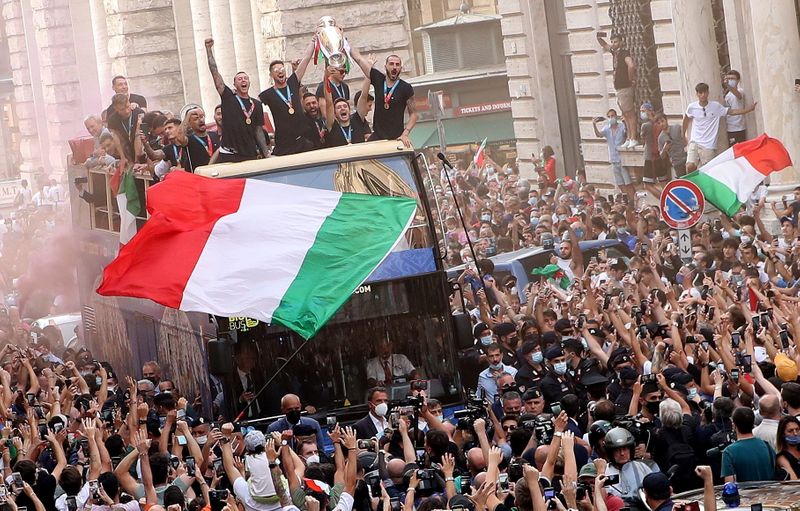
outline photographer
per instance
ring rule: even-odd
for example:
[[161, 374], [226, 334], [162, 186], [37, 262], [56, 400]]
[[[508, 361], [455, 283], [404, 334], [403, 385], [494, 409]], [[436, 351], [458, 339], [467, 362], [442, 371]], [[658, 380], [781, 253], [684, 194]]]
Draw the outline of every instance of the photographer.
[[636, 499], [644, 477], [651, 473], [660, 471], [658, 466], [652, 466], [640, 460], [634, 459], [635, 442], [633, 434], [622, 427], [614, 427], [605, 435], [603, 445], [608, 463], [605, 473], [606, 477], [619, 476], [619, 483], [609, 485], [609, 493], [622, 497], [626, 501]]

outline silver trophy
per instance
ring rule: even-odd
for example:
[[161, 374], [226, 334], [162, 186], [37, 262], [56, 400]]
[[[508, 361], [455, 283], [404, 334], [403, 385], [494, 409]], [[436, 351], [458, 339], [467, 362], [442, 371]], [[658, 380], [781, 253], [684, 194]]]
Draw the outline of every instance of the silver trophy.
[[323, 53], [329, 65], [338, 68], [344, 68], [347, 61], [347, 54], [345, 48], [345, 41], [342, 28], [338, 27], [333, 17], [329, 16], [323, 16], [318, 23], [316, 32], [320, 51]]

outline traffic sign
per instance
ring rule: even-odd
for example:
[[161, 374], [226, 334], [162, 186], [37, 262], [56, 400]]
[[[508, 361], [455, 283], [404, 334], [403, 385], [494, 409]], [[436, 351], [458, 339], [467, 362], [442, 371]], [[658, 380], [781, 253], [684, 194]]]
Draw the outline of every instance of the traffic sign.
[[682, 229], [678, 231], [678, 255], [684, 262], [688, 262], [692, 260], [693, 251], [692, 253], [691, 233], [689, 229]]
[[702, 191], [692, 182], [682, 179], [677, 179], [668, 183], [661, 194], [660, 205], [663, 220], [671, 227], [677, 229], [689, 229], [699, 221], [704, 211], [705, 201]]

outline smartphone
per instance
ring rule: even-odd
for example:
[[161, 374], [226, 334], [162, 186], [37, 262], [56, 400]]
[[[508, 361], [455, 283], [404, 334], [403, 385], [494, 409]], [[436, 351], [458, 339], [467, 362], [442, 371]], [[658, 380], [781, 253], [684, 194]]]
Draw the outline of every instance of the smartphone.
[[149, 137], [149, 130], [150, 128], [148, 123], [146, 123], [142, 122], [140, 126], [142, 133], [145, 137]]
[[561, 412], [562, 411], [560, 403], [553, 403], [551, 406], [551, 411], [554, 416], [558, 416]]
[[752, 318], [752, 324], [754, 333], [757, 333], [761, 326], [759, 316], [757, 315], [753, 315]]
[[732, 381], [736, 383], [738, 383], [740, 374], [738, 368], [732, 368], [730, 372], [730, 376]]
[[337, 423], [337, 419], [336, 416], [327, 416], [326, 419], [326, 423], [327, 427], [331, 430], [334, 429]]
[[770, 319], [769, 313], [767, 312], [762, 312], [760, 315], [760, 323], [765, 327], [767, 327], [769, 323]]
[[23, 480], [20, 473], [18, 472], [13, 472], [12, 474], [12, 478], [13, 486], [17, 488], [21, 489], [24, 487]]
[[782, 348], [784, 349], [788, 349], [789, 345], [789, 338], [788, 331], [784, 327], [780, 332], [780, 339], [782, 344]]
[[178, 409], [176, 415], [177, 420], [185, 420], [186, 416], [186, 411], [183, 409]]
[[399, 497], [394, 497], [390, 498], [390, 507], [391, 511], [400, 511], [402, 508], [401, 502]]
[[615, 485], [619, 484], [619, 474], [616, 474], [612, 475], [608, 475], [604, 483], [604, 487], [612, 486]]
[[181, 446], [183, 446], [187, 445], [187, 440], [185, 436], [181, 435], [177, 435], [178, 444]]
[[715, 307], [713, 306], [709, 306], [707, 312], [707, 316], [706, 314], [707, 319], [712, 320], [714, 317], [715, 311]]
[[193, 476], [195, 474], [196, 464], [194, 457], [190, 456], [188, 456], [184, 460], [187, 468], [187, 472], [189, 476]]
[[114, 469], [118, 466], [121, 461], [121, 456], [113, 456], [115, 457], [111, 457], [112, 468], [114, 468]]
[[91, 480], [89, 481], [88, 482], [89, 488], [89, 492], [93, 499], [94, 498], [98, 498], [99, 496], [98, 492], [99, 488], [98, 480]]
[[685, 344], [693, 344], [697, 343], [695, 336], [689, 335], [687, 335], [685, 340]]
[[622, 203], [626, 205], [630, 204], [629, 203], [629, 198], [628, 194], [624, 193], [622, 195]]
[[[740, 345], [741, 341], [741, 334], [737, 331], [735, 331], [731, 333], [731, 340], [732, 346], [737, 349]], [[758, 318], [753, 318], [756, 319]]]
[[509, 485], [508, 480], [508, 474], [506, 473], [500, 473], [498, 479], [500, 488], [504, 490], [508, 489]]
[[544, 497], [545, 501], [548, 501], [554, 498], [556, 494], [555, 489], [551, 487], [546, 487], [548, 488], [544, 488]]
[[578, 317], [576, 325], [577, 329], [582, 330], [584, 327], [586, 320], [586, 314], [581, 313]]
[[70, 511], [77, 511], [78, 507], [77, 505], [77, 501], [75, 496], [69, 496], [66, 498], [67, 510]]
[[708, 350], [710, 346], [708, 341], [702, 341], [701, 344], [702, 348], [707, 351]]
[[742, 368], [745, 373], [749, 373], [752, 372], [752, 356], [748, 354], [746, 355], [742, 355], [741, 360], [741, 362]]
[[171, 465], [173, 469], [177, 470], [180, 465], [180, 459], [176, 456], [171, 456], [170, 459], [170, 465]]
[[7, 497], [8, 493], [7, 489], [5, 485], [0, 485], [0, 504], [5, 504], [7, 501]]
[[214, 470], [217, 475], [220, 476], [223, 474], [223, 466], [222, 459], [218, 458], [214, 460], [213, 465]]

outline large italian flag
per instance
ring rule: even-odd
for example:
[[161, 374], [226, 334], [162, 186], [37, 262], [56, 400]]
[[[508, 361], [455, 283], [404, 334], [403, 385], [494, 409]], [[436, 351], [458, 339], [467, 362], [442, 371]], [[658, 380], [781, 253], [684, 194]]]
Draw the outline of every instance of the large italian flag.
[[105, 269], [102, 282], [97, 292], [103, 295], [147, 298], [169, 307], [224, 316], [243, 316], [289, 327], [306, 338], [313, 336], [363, 282], [402, 238], [414, 215], [416, 203], [413, 199], [341, 193], [266, 182], [253, 179], [213, 179], [183, 172], [174, 172], [148, 191], [147, 203], [151, 218]]
[[729, 216], [733, 216], [747, 200], [752, 193], [771, 173], [780, 171], [792, 165], [789, 153], [780, 141], [763, 134], [757, 138], [737, 144], [720, 154], [703, 167], [683, 178], [697, 184], [707, 200]]
[[136, 217], [141, 213], [141, 204], [132, 168], [123, 169], [121, 162], [115, 173], [110, 180], [110, 185], [112, 192], [116, 199], [120, 218], [119, 240], [121, 245], [127, 244], [133, 237], [136, 233], [137, 229]]

